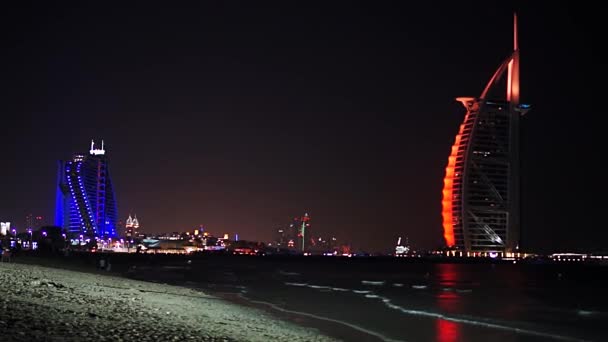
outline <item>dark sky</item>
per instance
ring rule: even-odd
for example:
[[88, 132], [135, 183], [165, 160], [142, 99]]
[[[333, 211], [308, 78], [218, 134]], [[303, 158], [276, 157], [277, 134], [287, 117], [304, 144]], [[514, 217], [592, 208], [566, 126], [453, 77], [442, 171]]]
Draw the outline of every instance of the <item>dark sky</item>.
[[276, 229], [287, 224], [293, 216], [311, 213], [314, 231], [368, 250], [390, 250], [399, 236], [408, 236], [415, 247], [434, 248], [442, 245], [441, 188], [447, 157], [465, 110], [453, 99], [458, 96], [479, 96], [488, 79], [512, 48], [511, 12], [519, 11], [522, 70], [522, 100], [534, 106], [523, 122], [523, 247], [538, 250], [602, 249], [608, 234], [599, 203], [605, 203], [605, 176], [601, 167], [600, 118], [605, 115], [605, 58], [598, 52], [604, 42], [597, 8], [582, 8], [580, 3], [534, 2], [425, 2], [414, 6], [408, 2], [210, 1], [196, 7], [146, 2], [135, 5], [37, 3], [16, 8], [3, 6], [2, 23], [0, 157], [0, 219], [22, 227], [27, 212], [53, 217], [56, 161], [88, 149], [91, 138], [105, 140], [121, 218], [136, 212], [145, 232], [187, 230], [203, 225], [214, 234], [238, 232], [243, 239], [268, 241]]

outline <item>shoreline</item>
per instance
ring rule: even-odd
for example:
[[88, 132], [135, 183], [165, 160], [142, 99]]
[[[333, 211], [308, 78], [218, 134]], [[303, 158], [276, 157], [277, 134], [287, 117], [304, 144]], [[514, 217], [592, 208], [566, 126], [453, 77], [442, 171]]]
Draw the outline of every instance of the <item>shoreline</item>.
[[344, 322], [338, 322], [331, 319], [319, 317], [314, 317], [310, 314], [295, 312], [289, 312], [272, 307], [272, 303], [256, 303], [252, 300], [244, 297], [237, 293], [215, 291], [208, 288], [203, 288], [191, 283], [181, 283], [162, 282], [155, 279], [130, 278], [128, 270], [117, 268], [112, 271], [106, 271], [95, 268], [89, 265], [80, 264], [76, 263], [72, 260], [68, 262], [61, 262], [61, 258], [46, 259], [38, 256], [26, 255], [16, 260], [18, 264], [28, 265], [90, 274], [102, 276], [111, 276], [154, 284], [177, 286], [198, 291], [212, 295], [232, 304], [263, 311], [267, 313], [278, 320], [294, 324], [306, 329], [318, 330], [325, 335], [343, 341], [359, 341], [380, 342], [395, 341], [388, 338], [378, 337], [376, 333], [362, 331], [361, 328], [349, 326], [349, 324]]
[[316, 329], [331, 337], [337, 338], [342, 341], [396, 342], [398, 341], [389, 338], [377, 336], [375, 332], [368, 332], [364, 331], [360, 328], [352, 326], [348, 323], [305, 313], [288, 310], [275, 307], [274, 304], [256, 301], [246, 298], [239, 293], [218, 292], [214, 292], [214, 294], [229, 302], [244, 306], [255, 308], [269, 313], [279, 319], [291, 322], [304, 327]]
[[192, 288], [152, 282], [141, 281], [110, 273], [86, 272], [21, 263], [1, 263], [0, 268], [0, 278], [5, 289], [1, 299], [0, 322], [0, 337], [12, 341], [34, 341], [38, 340], [55, 341], [159, 341], [183, 340], [202, 341], [309, 341], [332, 342], [337, 340], [315, 329], [308, 329], [287, 320], [283, 320], [260, 309], [234, 303]]
[[[595, 295], [581, 295], [575, 298], [567, 297], [572, 284], [583, 293], [596, 293], [597, 284], [606, 281], [604, 268], [586, 265], [488, 265], [426, 264], [364, 259], [348, 260], [299, 258], [295, 259], [213, 255], [197, 256], [130, 255], [91, 253], [66, 257], [59, 255], [24, 255], [14, 261], [75, 270], [96, 275], [111, 275], [156, 284], [167, 284], [200, 291], [234, 305], [257, 310], [276, 319], [315, 331], [319, 334], [347, 341], [401, 341], [441, 339], [447, 341], [465, 340], [480, 341], [517, 336], [522, 341], [553, 340], [594, 340], [603, 335], [594, 323], [607, 317], [604, 309], [608, 303]], [[487, 295], [496, 295], [488, 302], [497, 308], [516, 301], [515, 311], [504, 310], [496, 312], [487, 309]], [[99, 258], [111, 258], [111, 273], [96, 268]], [[513, 321], [513, 312], [522, 312], [521, 319]], [[547, 298], [559, 298], [559, 302], [547, 302]], [[547, 315], [556, 316], [550, 321], [544, 320]], [[584, 309], [580, 315], [574, 308]], [[535, 310], [527, 310], [531, 304]]]

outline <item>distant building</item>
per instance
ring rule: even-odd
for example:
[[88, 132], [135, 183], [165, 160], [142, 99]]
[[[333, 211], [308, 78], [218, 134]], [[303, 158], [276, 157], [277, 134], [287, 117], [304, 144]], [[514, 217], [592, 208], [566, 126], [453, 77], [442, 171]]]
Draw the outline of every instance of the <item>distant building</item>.
[[325, 254], [330, 253], [338, 253], [339, 246], [336, 237], [331, 237], [326, 239], [322, 237], [315, 237], [311, 242], [311, 244], [307, 247], [307, 251], [314, 253], [321, 253]]
[[74, 235], [82, 235], [87, 237], [112, 238], [116, 237], [117, 213], [116, 201], [111, 179], [103, 141], [100, 149], [96, 149], [93, 140], [88, 154], [83, 153], [75, 154], [71, 160], [58, 162], [58, 170], [56, 200], [55, 225], [61, 227], [68, 233]]
[[34, 215], [30, 213], [30, 214], [26, 215], [25, 222], [26, 220], [26, 230], [36, 230], [45, 225], [43, 217], [39, 215]]
[[307, 212], [301, 217], [295, 217], [290, 227], [295, 234], [295, 246], [299, 251], [303, 252], [307, 250], [310, 246], [314, 244], [313, 236], [311, 230], [310, 217]]
[[289, 225], [285, 228], [280, 228], [275, 231], [275, 236], [271, 244], [278, 249], [289, 249], [296, 250], [300, 252], [304, 252], [317, 243], [313, 238], [311, 231], [310, 216], [306, 213], [300, 217], [294, 217]]
[[[469, 251], [489, 252], [494, 251], [514, 252], [518, 250], [520, 234], [519, 127], [520, 116], [527, 112], [531, 106], [520, 103], [519, 61], [520, 54], [517, 42], [517, 21], [514, 17], [514, 49], [510, 56], [504, 60], [478, 98], [457, 98], [465, 107], [467, 111], [456, 138], [449, 157], [444, 181], [442, 205], [444, 236], [447, 246]], [[497, 95], [497, 88], [506, 84], [506, 94]], [[505, 73], [508, 79], [501, 81]]]
[[408, 254], [410, 251], [409, 239], [406, 236], [405, 243], [405, 244], [402, 243], [402, 239], [403, 238], [399, 237], [395, 249], [395, 254], [396, 256], [400, 256]]
[[287, 248], [288, 246], [289, 239], [285, 229], [280, 228], [276, 231], [276, 235], [275, 239], [274, 244], [277, 248]]
[[139, 222], [136, 215], [133, 219], [130, 214], [125, 224], [125, 236], [128, 238], [135, 238], [140, 237], [139, 228], [140, 227]]
[[0, 222], [0, 235], [2, 236], [10, 234], [11, 230], [10, 225], [12, 224], [9, 222]]

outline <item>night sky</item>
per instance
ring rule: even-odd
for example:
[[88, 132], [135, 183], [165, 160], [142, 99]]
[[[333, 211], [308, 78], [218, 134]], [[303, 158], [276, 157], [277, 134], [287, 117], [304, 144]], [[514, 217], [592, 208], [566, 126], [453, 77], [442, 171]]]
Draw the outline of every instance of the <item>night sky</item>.
[[57, 159], [69, 159], [74, 152], [88, 151], [91, 139], [105, 140], [121, 220], [136, 212], [144, 232], [185, 231], [204, 225], [212, 234], [238, 233], [242, 239], [270, 241], [275, 230], [288, 224], [292, 217], [309, 212], [315, 235], [334, 236], [360, 250], [390, 251], [399, 236], [408, 236], [413, 245], [422, 249], [442, 246], [441, 193], [447, 157], [465, 111], [454, 98], [458, 96], [479, 96], [487, 81], [512, 48], [512, 12], [517, 9], [520, 21], [522, 100], [534, 107], [522, 122], [523, 248], [543, 251], [604, 249], [608, 233], [600, 204], [605, 202], [605, 172], [599, 165], [604, 154], [600, 149], [600, 120], [606, 113], [606, 59], [598, 52], [604, 42], [598, 8], [580, 8], [580, 4], [487, 2], [430, 2], [415, 6], [405, 2], [217, 1], [194, 7], [169, 7], [175, 3], [110, 6], [106, 3], [53, 5], [45, 2], [2, 9], [2, 48], [0, 148], [0, 218], [22, 228], [29, 212], [53, 219]]

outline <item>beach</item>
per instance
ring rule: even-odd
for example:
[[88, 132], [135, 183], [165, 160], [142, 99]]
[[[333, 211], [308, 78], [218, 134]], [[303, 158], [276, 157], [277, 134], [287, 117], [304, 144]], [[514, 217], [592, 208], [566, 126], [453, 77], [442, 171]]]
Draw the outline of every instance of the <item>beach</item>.
[[99, 272], [82, 272], [16, 263], [0, 263], [0, 340], [7, 341], [271, 341], [337, 341], [313, 328], [305, 328], [287, 321], [279, 320], [262, 310], [234, 304], [195, 289], [129, 279]]

